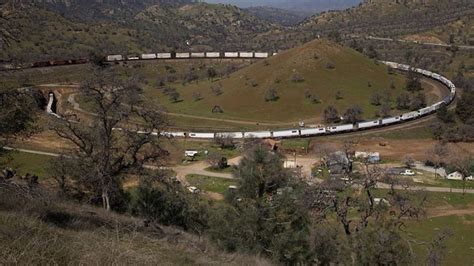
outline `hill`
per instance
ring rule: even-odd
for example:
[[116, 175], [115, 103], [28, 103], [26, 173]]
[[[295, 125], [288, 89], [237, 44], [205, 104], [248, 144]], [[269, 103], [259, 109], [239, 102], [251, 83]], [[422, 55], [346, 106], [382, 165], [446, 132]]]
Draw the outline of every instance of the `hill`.
[[[365, 110], [365, 117], [369, 118], [373, 117], [376, 108], [370, 105], [370, 97], [375, 91], [382, 93], [389, 88], [392, 81], [396, 87], [389, 92], [395, 97], [403, 87], [403, 77], [399, 75], [389, 75], [385, 66], [377, 63], [352, 49], [338, 45], [326, 40], [316, 40], [299, 47], [288, 50], [266, 60], [260, 61], [240, 70], [221, 80], [205, 81], [185, 85], [179, 84], [168, 84], [175, 87], [182, 97], [183, 101], [176, 103], [169, 103], [163, 92], [154, 88], [147, 91], [150, 96], [154, 97], [167, 107], [169, 111], [209, 117], [214, 117], [250, 120], [250, 121], [295, 122], [304, 119], [320, 122], [324, 108], [330, 105], [335, 105], [342, 113], [348, 106], [359, 105]], [[265, 96], [269, 89], [274, 89], [279, 97], [278, 101], [265, 101]], [[211, 111], [215, 105], [222, 108], [223, 113], [214, 115]], [[211, 87], [219, 87], [223, 90], [221, 96], [212, 91]], [[197, 92], [202, 96], [202, 100], [194, 101], [193, 97]], [[317, 97], [322, 103], [313, 103], [309, 96]], [[342, 99], [336, 100], [337, 90], [342, 94]]]
[[346, 34], [356, 34], [386, 36], [396, 36], [418, 32], [422, 32], [450, 23], [463, 17], [468, 17], [474, 15], [474, 2], [466, 0], [429, 0], [425, 1], [411, 0], [402, 1], [398, 0], [367, 0], [358, 6], [343, 11], [333, 12], [328, 12], [314, 16], [301, 23], [299, 29], [302, 30], [311, 30], [320, 34], [335, 31]]
[[292, 26], [296, 25], [308, 16], [308, 13], [292, 11], [288, 10], [271, 7], [261, 6], [257, 6], [253, 7], [245, 8], [246, 11], [261, 19], [262, 19], [271, 23], [279, 24], [285, 26]]
[[19, 190], [20, 186], [15, 186], [13, 190], [9, 185], [0, 182], [0, 231], [5, 233], [0, 234], [0, 260], [7, 264], [53, 264], [60, 265], [75, 264], [158, 265], [201, 265], [214, 264], [237, 265], [271, 265], [266, 260], [253, 256], [235, 253], [231, 254], [225, 253], [209, 243], [205, 238], [190, 234], [178, 229], [162, 226], [145, 226], [143, 219], [107, 212], [101, 209], [90, 206], [73, 203], [37, 188]]
[[[202, 3], [195, 3], [175, 5], [166, 4], [150, 5], [113, 5], [113, 8], [107, 4], [87, 5], [82, 9], [80, 5], [81, 1], [72, 1], [77, 5], [65, 6], [64, 2], [60, 1], [46, 4], [25, 4], [17, 6], [2, 6], [2, 13], [9, 13], [2, 23], [12, 36], [8, 42], [1, 43], [0, 60], [33, 61], [55, 59], [66, 59], [82, 57], [86, 57], [93, 51], [100, 54], [121, 53], [140, 53], [150, 51], [170, 51], [176, 49], [188, 50], [193, 49], [236, 49], [240, 47], [252, 49], [252, 38], [260, 34], [280, 27], [258, 18], [247, 12], [234, 6], [226, 5], [213, 5]], [[191, 47], [187, 46], [187, 42], [191, 42]]]

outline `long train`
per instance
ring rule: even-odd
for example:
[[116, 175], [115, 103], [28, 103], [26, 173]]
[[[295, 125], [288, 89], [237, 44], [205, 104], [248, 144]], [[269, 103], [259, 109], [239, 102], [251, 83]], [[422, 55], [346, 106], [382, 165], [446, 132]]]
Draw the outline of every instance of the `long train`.
[[[430, 106], [396, 116], [392, 117], [383, 118], [351, 124], [335, 125], [331, 125], [326, 127], [310, 128], [299, 128], [283, 130], [266, 131], [236, 132], [210, 132], [206, 133], [202, 132], [155, 132], [151, 134], [180, 138], [207, 139], [212, 139], [222, 137], [230, 137], [235, 139], [256, 138], [283, 138], [306, 137], [336, 134], [363, 130], [392, 125], [409, 121], [434, 113], [443, 106], [448, 106], [454, 99], [456, 95], [456, 87], [450, 80], [436, 73], [418, 68], [414, 68], [408, 65], [385, 61], [379, 61], [394, 69], [405, 71], [413, 71], [427, 77], [438, 81], [445, 85], [449, 90], [449, 95], [442, 100]], [[169, 58], [223, 58], [266, 58], [275, 54], [273, 53], [262, 53], [252, 52], [246, 53], [242, 52], [228, 53], [227, 52], [221, 53], [177, 53], [173, 55], [172, 53], [161, 53], [150, 55], [150, 58], [146, 58], [143, 54], [139, 57], [124, 57], [120, 55], [111, 55], [107, 57], [107, 61], [138, 60], [143, 59], [164, 59], [170, 56]], [[48, 104], [48, 113], [58, 117], [50, 108], [50, 104]], [[50, 102], [54, 100], [54, 96], [50, 95]]]
[[164, 52], [160, 53], [149, 53], [145, 54], [123, 55], [118, 54], [116, 55], [110, 55], [106, 56], [105, 61], [108, 62], [133, 61], [140, 60], [147, 60], [180, 59], [223, 59], [264, 59], [277, 54], [276, 52]]
[[174, 137], [183, 138], [206, 139], [212, 139], [222, 137], [230, 137], [235, 139], [256, 138], [284, 138], [307, 137], [334, 134], [364, 130], [407, 122], [434, 113], [443, 106], [447, 106], [454, 100], [456, 93], [456, 87], [450, 80], [436, 73], [402, 64], [395, 63], [395, 62], [382, 61], [380, 62], [392, 68], [404, 71], [413, 71], [420, 74], [438, 81], [445, 85], [449, 90], [449, 95], [442, 100], [430, 106], [414, 111], [405, 113], [397, 116], [378, 119], [351, 124], [333, 125], [325, 127], [311, 128], [299, 128], [283, 130], [265, 131], [241, 132], [216, 132], [212, 133], [192, 132], [162, 132], [158, 134]]

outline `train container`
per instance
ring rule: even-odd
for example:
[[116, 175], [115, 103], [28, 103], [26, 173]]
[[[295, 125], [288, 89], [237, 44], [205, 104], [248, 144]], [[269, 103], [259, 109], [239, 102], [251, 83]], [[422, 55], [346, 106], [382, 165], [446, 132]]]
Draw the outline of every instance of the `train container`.
[[255, 58], [267, 58], [269, 57], [269, 53], [263, 52], [255, 52], [255, 55], [254, 53]]
[[433, 106], [429, 106], [424, 108], [423, 108], [419, 110], [419, 114], [422, 115], [426, 115], [434, 111], [435, 110]]
[[203, 52], [192, 52], [191, 54], [191, 58], [205, 58], [205, 53]]
[[238, 139], [242, 139], [244, 136], [243, 132], [224, 132], [220, 133], [216, 133], [216, 138], [229, 138]]
[[334, 126], [327, 127], [327, 131], [330, 132], [340, 132], [349, 131], [354, 129], [354, 126], [351, 124], [344, 124], [346, 125]]
[[300, 132], [301, 136], [321, 135], [326, 133], [326, 128], [310, 128], [306, 129], [301, 129]]
[[181, 59], [186, 58], [190, 58], [190, 53], [176, 53], [176, 58]]
[[213, 139], [215, 135], [214, 133], [190, 133], [189, 132], [188, 137], [192, 138], [207, 139]]
[[206, 52], [206, 58], [220, 58], [221, 56], [220, 52]]
[[146, 59], [144, 60], [149, 59], [155, 59], [157, 58], [156, 54], [141, 54], [141, 59]]
[[254, 57], [254, 53], [252, 52], [239, 52], [239, 57], [242, 58], [252, 58]]
[[262, 131], [258, 132], [244, 132], [244, 137], [247, 138], [268, 138], [272, 137], [272, 135], [270, 131]]
[[160, 132], [161, 137], [162, 136], [169, 137], [177, 137], [182, 138], [186, 137], [186, 133], [184, 132]]
[[156, 54], [158, 59], [168, 59], [172, 58], [172, 54], [170, 53], [158, 53]]
[[410, 112], [408, 113], [402, 114], [401, 119], [404, 120], [408, 120], [413, 119], [419, 116], [419, 112], [417, 111], [412, 111], [414, 112]]
[[434, 110], [438, 110], [439, 109], [445, 104], [444, 101], [442, 101], [435, 103], [433, 106]]
[[224, 55], [225, 58], [237, 58], [239, 57], [239, 53], [237, 52], [225, 52]]
[[122, 61], [124, 59], [122, 55], [108, 55], [106, 58], [106, 60], [110, 62], [111, 61]]
[[128, 55], [127, 58], [127, 60], [139, 60], [140, 59], [139, 56], [135, 55]]
[[375, 127], [381, 125], [381, 120], [372, 120], [374, 121], [362, 122], [358, 123], [358, 128], [361, 129]]
[[289, 130], [275, 131], [273, 133], [273, 137], [292, 137], [299, 136], [299, 130], [295, 129], [291, 130]]
[[383, 124], [381, 125], [388, 125], [400, 122], [401, 120], [399, 116], [395, 117], [390, 117], [382, 119], [381, 123]]

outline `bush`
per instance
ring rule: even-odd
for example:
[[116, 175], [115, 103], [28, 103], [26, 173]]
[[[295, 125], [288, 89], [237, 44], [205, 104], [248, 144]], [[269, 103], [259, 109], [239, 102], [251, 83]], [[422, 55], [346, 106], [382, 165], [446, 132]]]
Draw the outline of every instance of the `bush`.
[[279, 97], [275, 88], [274, 87], [270, 87], [265, 93], [265, 101], [267, 102], [272, 101], [276, 101], [280, 98]]

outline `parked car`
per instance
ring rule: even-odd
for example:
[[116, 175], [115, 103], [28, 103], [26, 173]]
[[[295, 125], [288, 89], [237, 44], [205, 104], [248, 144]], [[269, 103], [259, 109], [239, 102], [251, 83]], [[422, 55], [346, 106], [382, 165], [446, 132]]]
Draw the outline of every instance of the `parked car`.
[[414, 176], [415, 174], [416, 173], [412, 170], [406, 169], [400, 173], [400, 175], [405, 176]]

